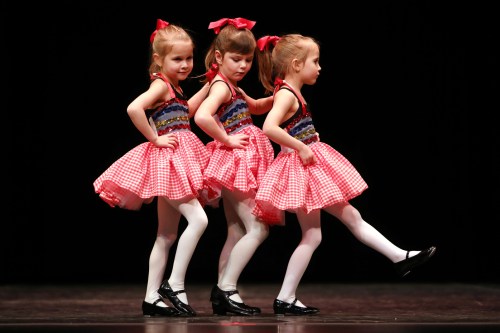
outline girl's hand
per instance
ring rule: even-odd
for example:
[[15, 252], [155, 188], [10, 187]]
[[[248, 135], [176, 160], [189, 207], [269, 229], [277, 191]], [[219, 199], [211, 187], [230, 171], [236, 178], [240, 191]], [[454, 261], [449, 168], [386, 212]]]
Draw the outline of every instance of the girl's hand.
[[302, 161], [303, 165], [310, 165], [315, 164], [317, 160], [313, 152], [308, 145], [304, 145], [304, 147], [298, 151], [297, 151]]
[[228, 136], [228, 140], [224, 143], [227, 146], [231, 148], [236, 148], [241, 149], [246, 147], [249, 143], [249, 135], [243, 134], [234, 134], [236, 135], [232, 135]]
[[155, 141], [156, 142], [152, 142], [155, 146], [163, 148], [168, 148], [175, 149], [178, 145], [178, 140], [175, 134], [167, 134], [160, 136], [158, 136]]

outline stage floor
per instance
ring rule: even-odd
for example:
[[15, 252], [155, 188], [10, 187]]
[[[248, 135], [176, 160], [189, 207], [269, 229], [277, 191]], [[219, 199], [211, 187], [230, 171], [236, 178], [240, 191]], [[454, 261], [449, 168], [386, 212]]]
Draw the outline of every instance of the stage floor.
[[368, 284], [304, 284], [299, 287], [298, 296], [304, 304], [320, 308], [320, 313], [313, 316], [274, 316], [271, 305], [279, 290], [279, 284], [246, 284], [242, 283], [238, 290], [247, 304], [261, 307], [262, 314], [254, 317], [213, 315], [209, 298], [211, 285], [186, 285], [190, 304], [199, 314], [195, 317], [160, 318], [142, 316], [141, 306], [146, 285], [0, 285], [0, 332], [24, 332], [149, 333], [312, 333], [377, 333], [381, 332], [396, 333], [438, 332], [443, 333], [464, 333], [500, 332], [500, 285], [449, 283], [430, 284], [426, 283]]

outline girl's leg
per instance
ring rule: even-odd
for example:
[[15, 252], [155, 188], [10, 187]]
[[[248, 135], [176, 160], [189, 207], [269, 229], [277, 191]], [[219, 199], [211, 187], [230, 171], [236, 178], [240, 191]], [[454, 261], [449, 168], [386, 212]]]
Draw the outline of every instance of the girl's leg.
[[[176, 240], [177, 236], [178, 226], [180, 218], [180, 214], [167, 203], [166, 198], [158, 197], [157, 203], [158, 219], [158, 225], [157, 236], [149, 258], [149, 268], [148, 277], [145, 300], [146, 302], [151, 304], [159, 298], [158, 290], [162, 282], [166, 267], [170, 249]], [[164, 307], [167, 306], [162, 302], [160, 302], [156, 305]]]
[[224, 199], [223, 205], [225, 216], [227, 223], [227, 235], [225, 243], [221, 252], [219, 260], [218, 275], [218, 280], [220, 280], [225, 270], [228, 260], [229, 256], [233, 249], [235, 245], [245, 234], [245, 229], [243, 223], [235, 211], [231, 203]]
[[[348, 203], [341, 203], [328, 207], [324, 208], [325, 211], [339, 219], [351, 232], [356, 238], [364, 244], [385, 256], [394, 263], [405, 259], [406, 257], [407, 251], [396, 246], [373, 227], [362, 219], [360, 212], [354, 207]], [[410, 251], [409, 258], [419, 253], [421, 251]]]
[[[176, 200], [170, 200], [168, 201], [173, 210], [186, 218], [188, 224], [179, 238], [176, 251], [171, 274], [168, 281], [173, 291], [183, 290], [184, 288], [186, 272], [190, 261], [198, 243], [208, 224], [208, 219], [205, 211], [197, 199], [193, 199], [187, 202], [183, 202]], [[188, 304], [186, 293], [181, 293], [176, 296], [184, 303]]]
[[[278, 300], [288, 303], [292, 303], [296, 298], [296, 291], [303, 275], [311, 259], [314, 252], [321, 242], [322, 236], [321, 231], [320, 210], [316, 210], [307, 214], [302, 211], [297, 212], [297, 216], [302, 232], [302, 239], [290, 258], [280, 292], [277, 297]], [[304, 305], [299, 301], [295, 304], [300, 307], [304, 307]]]
[[[269, 229], [267, 225], [258, 221], [255, 215], [252, 214], [255, 203], [253, 194], [236, 191], [230, 191], [224, 188], [222, 194], [225, 199], [225, 203], [230, 204], [243, 223], [246, 233], [234, 246], [229, 256], [225, 270], [218, 282], [218, 287], [224, 291], [228, 291], [237, 289], [237, 282], [241, 273], [248, 263], [258, 247], [268, 237]], [[238, 294], [234, 294], [229, 297], [236, 302], [243, 302]]]

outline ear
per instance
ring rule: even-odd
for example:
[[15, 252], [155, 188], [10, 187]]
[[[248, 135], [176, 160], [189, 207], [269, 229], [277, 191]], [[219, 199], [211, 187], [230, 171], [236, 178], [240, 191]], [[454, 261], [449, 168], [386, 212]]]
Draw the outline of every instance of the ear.
[[301, 69], [303, 65], [303, 62], [298, 60], [299, 59], [294, 58], [292, 61], [292, 68], [295, 72], [299, 72]]
[[222, 63], [223, 57], [220, 51], [219, 50], [215, 50], [215, 58], [218, 65], [221, 65]]
[[159, 55], [158, 53], [154, 53], [153, 56], [153, 60], [157, 66], [158, 65], [161, 69], [162, 65], [162, 60]]

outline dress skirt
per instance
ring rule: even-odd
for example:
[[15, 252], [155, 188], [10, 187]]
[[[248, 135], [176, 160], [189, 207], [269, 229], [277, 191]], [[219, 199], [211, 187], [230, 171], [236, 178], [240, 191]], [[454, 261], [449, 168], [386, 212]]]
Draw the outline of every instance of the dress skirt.
[[244, 192], [252, 191], [256, 193], [267, 170], [274, 158], [274, 150], [269, 140], [261, 130], [254, 125], [250, 125], [237, 132], [249, 135], [249, 144], [243, 149], [235, 149], [229, 148], [217, 141], [212, 141], [207, 144], [207, 148], [211, 153], [210, 161], [204, 173], [205, 180], [209, 183], [213, 190], [219, 193], [222, 186], [230, 190], [238, 190]]
[[340, 202], [346, 202], [362, 193], [368, 186], [356, 169], [343, 155], [327, 144], [320, 142], [316, 142], [309, 145], [318, 160], [314, 165], [304, 166], [296, 150], [286, 149], [282, 150], [276, 157], [262, 181], [256, 196], [256, 206], [253, 213], [266, 221], [266, 212], [271, 206], [283, 211], [295, 212], [300, 209], [308, 213], [314, 210], [333, 205]]
[[178, 145], [175, 149], [158, 147], [149, 142], [140, 144], [128, 152], [116, 161], [94, 181], [93, 185], [96, 193], [99, 194], [100, 198], [113, 207], [117, 206], [121, 208], [138, 211], [144, 202], [149, 203], [154, 197], [161, 196], [173, 200], [198, 198], [203, 206], [206, 202], [201, 195], [207, 189], [203, 179], [203, 172], [208, 163], [210, 156], [208, 149], [198, 137], [191, 131], [175, 131], [178, 141]]

